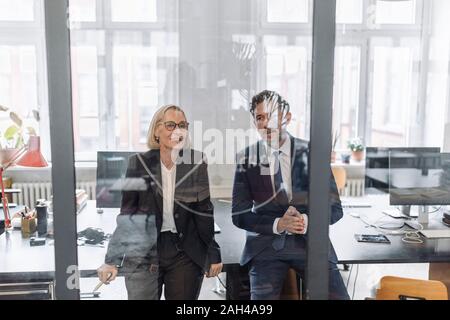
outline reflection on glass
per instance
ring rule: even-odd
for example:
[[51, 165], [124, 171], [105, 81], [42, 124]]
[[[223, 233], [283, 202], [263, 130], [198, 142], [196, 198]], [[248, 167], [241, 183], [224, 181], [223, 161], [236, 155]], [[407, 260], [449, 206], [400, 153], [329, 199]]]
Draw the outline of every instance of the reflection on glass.
[[36, 3], [39, 1], [35, 0], [13, 0], [15, 1], [7, 0], [0, 0], [0, 21], [34, 21], [35, 17], [34, 12]]
[[406, 124], [417, 100], [416, 89], [417, 84], [413, 67], [413, 49], [406, 47], [397, 47], [375, 46], [373, 50], [374, 55], [373, 60], [374, 65], [373, 74], [372, 115], [372, 129], [371, 144], [378, 146], [397, 146], [406, 144]]
[[[22, 115], [26, 121], [30, 121], [33, 117], [31, 113], [33, 109], [39, 109], [38, 96], [38, 81], [36, 47], [24, 45], [12, 46], [0, 45], [0, 104], [10, 107], [14, 111]], [[5, 128], [9, 127], [10, 120], [7, 113], [2, 112], [0, 115], [0, 125]], [[24, 91], [28, 94], [23, 94]]]
[[[122, 46], [118, 45], [113, 47], [114, 94], [115, 106], [114, 114], [117, 114], [118, 126], [114, 129], [120, 133], [116, 142], [120, 148], [124, 148], [131, 147], [135, 149], [140, 149], [145, 143], [146, 133], [150, 120], [157, 108], [159, 100], [158, 95], [158, 80], [157, 51], [157, 47], [133, 46]], [[139, 119], [139, 125], [134, 126], [136, 130], [130, 131], [130, 121], [133, 119]]]
[[390, 151], [389, 156], [389, 185], [390, 201], [391, 205], [450, 205], [450, 167], [450, 155], [437, 152], [431, 153], [426, 150], [404, 150], [403, 152], [395, 151]]
[[307, 23], [309, 14], [308, 7], [308, 0], [267, 0], [267, 22], [296, 23]]
[[440, 148], [433, 147], [421, 148], [404, 148], [398, 147], [394, 148], [372, 147], [366, 147], [365, 166], [365, 188], [375, 188], [384, 192], [389, 192], [390, 180], [390, 158], [395, 157], [393, 164], [399, 166], [404, 164], [408, 167], [407, 163], [408, 159], [414, 159], [415, 155], [421, 156], [422, 155], [439, 155], [440, 151]]
[[71, 21], [82, 22], [92, 22], [96, 20], [96, 6], [97, 0], [71, 0], [69, 8], [70, 10], [70, 17]]
[[340, 79], [334, 82], [334, 86], [333, 125], [334, 129], [339, 132], [338, 148], [344, 148], [347, 140], [357, 136], [356, 127], [360, 94], [360, 80], [361, 51], [360, 47], [354, 46], [338, 46], [335, 51], [335, 79]]
[[376, 0], [376, 16], [375, 20], [377, 24], [414, 24], [416, 19], [416, 0], [391, 1], [381, 0]]
[[158, 20], [157, 13], [157, 0], [129, 0], [125, 1], [119, 0], [111, 0], [111, 20], [115, 22], [155, 22]]
[[305, 117], [307, 106], [308, 87], [307, 83], [308, 75], [308, 52], [306, 47], [301, 45], [295, 46], [287, 46], [280, 43], [283, 38], [275, 38], [267, 37], [266, 53], [266, 59], [267, 89], [278, 92], [290, 100], [293, 117], [288, 129], [297, 136], [304, 136], [306, 130], [305, 121]]
[[336, 22], [346, 24], [361, 24], [363, 21], [363, 0], [337, 0], [336, 5]]

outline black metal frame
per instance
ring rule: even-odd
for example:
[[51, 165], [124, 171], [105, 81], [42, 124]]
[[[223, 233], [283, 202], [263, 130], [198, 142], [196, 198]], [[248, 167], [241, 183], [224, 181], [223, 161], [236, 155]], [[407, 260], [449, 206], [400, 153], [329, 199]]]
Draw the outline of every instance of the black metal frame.
[[68, 26], [68, 0], [45, 0], [45, 24], [49, 101], [50, 130], [51, 142], [54, 225], [55, 251], [55, 291], [56, 299], [79, 299], [79, 282], [77, 270], [78, 261], [77, 256], [77, 233], [76, 216], [74, 150], [71, 81], [70, 38], [70, 32]]
[[335, 25], [336, 5], [336, 0], [315, 0], [313, 12], [313, 53], [311, 107], [311, 123], [309, 173], [310, 178], [309, 199], [309, 206], [310, 210], [308, 232], [306, 282], [306, 293], [307, 299], [318, 299], [323, 300], [328, 299], [328, 274], [329, 264], [328, 260], [329, 242], [330, 201], [329, 197], [330, 183], [330, 168], [332, 120], [333, 90], [334, 62], [335, 36], [336, 24]]

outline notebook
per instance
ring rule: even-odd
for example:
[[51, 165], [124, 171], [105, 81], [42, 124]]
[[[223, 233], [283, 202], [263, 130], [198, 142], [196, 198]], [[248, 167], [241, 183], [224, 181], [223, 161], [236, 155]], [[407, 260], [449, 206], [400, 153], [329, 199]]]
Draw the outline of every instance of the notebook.
[[419, 232], [425, 236], [425, 237], [430, 239], [441, 238], [450, 238], [450, 229], [439, 229], [437, 230], [422, 230]]

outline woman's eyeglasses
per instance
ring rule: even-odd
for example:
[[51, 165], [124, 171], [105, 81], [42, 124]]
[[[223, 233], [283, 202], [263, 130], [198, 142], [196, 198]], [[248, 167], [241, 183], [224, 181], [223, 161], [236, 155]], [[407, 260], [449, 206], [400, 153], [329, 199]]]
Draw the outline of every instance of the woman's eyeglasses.
[[183, 130], [187, 130], [189, 126], [189, 123], [185, 121], [181, 121], [181, 122], [177, 124], [176, 122], [172, 121], [167, 121], [163, 123], [165, 127], [168, 131], [172, 131], [176, 129], [177, 125], [179, 129]]

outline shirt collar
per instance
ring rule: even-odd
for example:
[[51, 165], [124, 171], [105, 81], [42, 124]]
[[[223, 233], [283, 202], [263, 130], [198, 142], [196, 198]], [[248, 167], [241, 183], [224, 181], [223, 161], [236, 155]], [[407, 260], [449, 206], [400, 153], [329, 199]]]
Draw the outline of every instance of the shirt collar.
[[285, 142], [283, 143], [279, 149], [271, 148], [273, 147], [268, 146], [267, 142], [265, 140], [264, 142], [266, 149], [267, 150], [269, 155], [273, 155], [274, 152], [279, 151], [283, 154], [289, 157], [290, 157], [291, 149], [291, 140], [289, 134], [288, 135], [287, 133]]

